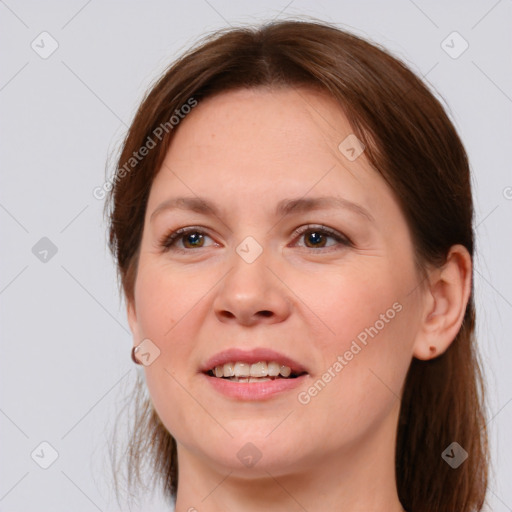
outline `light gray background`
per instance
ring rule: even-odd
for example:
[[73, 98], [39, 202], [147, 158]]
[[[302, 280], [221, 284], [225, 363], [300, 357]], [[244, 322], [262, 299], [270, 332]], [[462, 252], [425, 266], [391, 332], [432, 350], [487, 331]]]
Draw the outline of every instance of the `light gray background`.
[[[488, 381], [493, 468], [488, 511], [512, 511], [512, 374], [511, 370], [512, 290], [511, 258], [512, 180], [510, 165], [512, 95], [511, 50], [512, 2], [508, 0], [455, 1], [397, 0], [390, 1], [268, 0], [233, 2], [227, 0], [155, 1], [0, 1], [0, 39], [2, 50], [0, 69], [0, 143], [1, 159], [0, 218], [2, 263], [0, 273], [1, 340], [0, 467], [0, 511], [112, 511], [121, 509], [114, 501], [106, 447], [122, 397], [127, 394], [138, 371], [128, 358], [131, 342], [123, 305], [119, 300], [112, 261], [106, 249], [105, 225], [102, 219], [103, 202], [93, 198], [92, 189], [104, 183], [106, 158], [116, 148], [148, 84], [180, 53], [204, 33], [224, 26], [307, 14], [330, 21], [380, 43], [408, 62], [444, 99], [469, 153], [473, 171], [478, 243], [475, 267], [479, 341]], [[456, 30], [470, 46], [456, 59], [446, 53], [440, 43]], [[59, 251], [42, 263], [31, 250], [42, 237], [48, 237]], [[49, 462], [50, 449], [37, 447], [45, 440], [58, 452], [58, 459], [44, 470], [30, 457]], [[45, 31], [58, 42], [58, 49], [45, 60], [31, 48], [32, 40], [47, 52], [52, 44]], [[158, 497], [133, 510], [170, 510]], [[464, 41], [452, 38], [447, 41], [456, 54]]]

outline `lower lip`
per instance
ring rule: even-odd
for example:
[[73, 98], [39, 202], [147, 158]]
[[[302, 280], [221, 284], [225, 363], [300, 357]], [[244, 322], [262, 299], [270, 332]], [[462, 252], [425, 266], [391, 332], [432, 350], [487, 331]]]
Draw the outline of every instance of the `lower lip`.
[[243, 383], [237, 382], [202, 374], [203, 376], [215, 390], [228, 397], [248, 401], [264, 400], [284, 392], [292, 390], [303, 384], [307, 376], [307, 374], [291, 379], [278, 379], [260, 382], [249, 382]]

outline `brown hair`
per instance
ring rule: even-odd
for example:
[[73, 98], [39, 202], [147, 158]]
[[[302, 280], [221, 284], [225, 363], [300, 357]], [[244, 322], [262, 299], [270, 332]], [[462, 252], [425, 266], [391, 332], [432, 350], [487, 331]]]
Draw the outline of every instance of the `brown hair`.
[[[419, 79], [402, 63], [377, 46], [328, 24], [306, 21], [273, 22], [261, 27], [230, 28], [211, 35], [175, 62], [150, 90], [137, 112], [123, 144], [109, 201], [110, 247], [115, 257], [126, 300], [132, 300], [146, 206], [153, 179], [161, 166], [175, 130], [168, 128], [157, 146], [126, 173], [126, 163], [173, 114], [193, 98], [197, 102], [214, 94], [241, 88], [264, 87], [318, 87], [339, 102], [357, 136], [366, 146], [365, 155], [374, 168], [385, 178], [394, 192], [408, 223], [421, 270], [443, 264], [451, 245], [462, 243], [473, 257], [473, 208], [468, 161], [463, 145], [440, 103]], [[480, 511], [484, 503], [488, 473], [488, 451], [484, 409], [484, 386], [474, 340], [475, 312], [472, 292], [460, 331], [446, 352], [430, 361], [412, 360], [405, 382], [397, 431], [396, 474], [399, 498], [406, 510], [416, 512]], [[129, 481], [139, 477], [138, 469], [144, 457], [149, 457], [155, 474], [168, 496], [175, 498], [178, 479], [176, 442], [160, 421], [148, 398], [141, 398], [129, 453]], [[441, 453], [455, 440], [469, 453], [468, 459], [455, 470], [441, 458]]]

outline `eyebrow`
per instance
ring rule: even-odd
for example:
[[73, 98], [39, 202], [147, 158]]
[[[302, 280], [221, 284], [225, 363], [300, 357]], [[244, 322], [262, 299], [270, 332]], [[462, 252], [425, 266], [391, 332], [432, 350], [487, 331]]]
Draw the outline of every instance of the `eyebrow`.
[[[285, 199], [280, 201], [277, 205], [275, 215], [279, 217], [285, 217], [295, 213], [326, 209], [345, 209], [364, 217], [370, 221], [374, 222], [374, 218], [369, 211], [360, 205], [341, 197], [329, 196], [322, 196], [320, 197], [309, 198]], [[204, 198], [198, 197], [175, 197], [167, 200], [158, 205], [152, 213], [150, 217], [150, 222], [161, 212], [170, 210], [179, 209], [191, 211], [201, 214], [221, 217], [220, 209], [213, 203]]]

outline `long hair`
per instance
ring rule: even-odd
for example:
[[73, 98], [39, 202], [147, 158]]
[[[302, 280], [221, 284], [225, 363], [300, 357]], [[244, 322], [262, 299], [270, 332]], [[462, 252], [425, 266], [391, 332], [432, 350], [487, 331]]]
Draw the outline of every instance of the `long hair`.
[[[174, 63], [151, 88], [139, 108], [124, 140], [107, 204], [110, 223], [109, 242], [116, 261], [124, 294], [127, 300], [132, 300], [145, 213], [150, 188], [177, 129], [169, 120], [185, 106], [222, 92], [244, 88], [316, 88], [335, 99], [347, 117], [355, 134], [366, 145], [365, 154], [374, 169], [382, 175], [392, 189], [406, 219], [415, 248], [415, 257], [421, 269], [442, 265], [452, 244], [463, 244], [473, 257], [474, 243], [472, 198], [468, 160], [463, 145], [441, 104], [418, 77], [402, 63], [378, 46], [328, 24], [308, 21], [282, 21], [255, 27], [230, 28], [208, 36]], [[430, 361], [412, 360], [405, 382], [398, 423], [395, 466], [399, 499], [407, 510], [417, 512], [480, 511], [484, 503], [488, 474], [488, 451], [484, 409], [484, 386], [474, 340], [475, 310], [472, 291], [460, 331], [446, 352]], [[140, 394], [128, 462], [130, 480], [136, 480], [142, 460], [150, 460], [156, 479], [170, 498], [176, 497], [178, 473], [175, 441], [160, 421], [148, 397]], [[459, 443], [469, 454], [468, 460], [454, 470], [440, 455], [453, 442]], [[130, 160], [135, 152], [155, 138], [155, 129], [159, 135], [158, 145], [139, 161]]]

